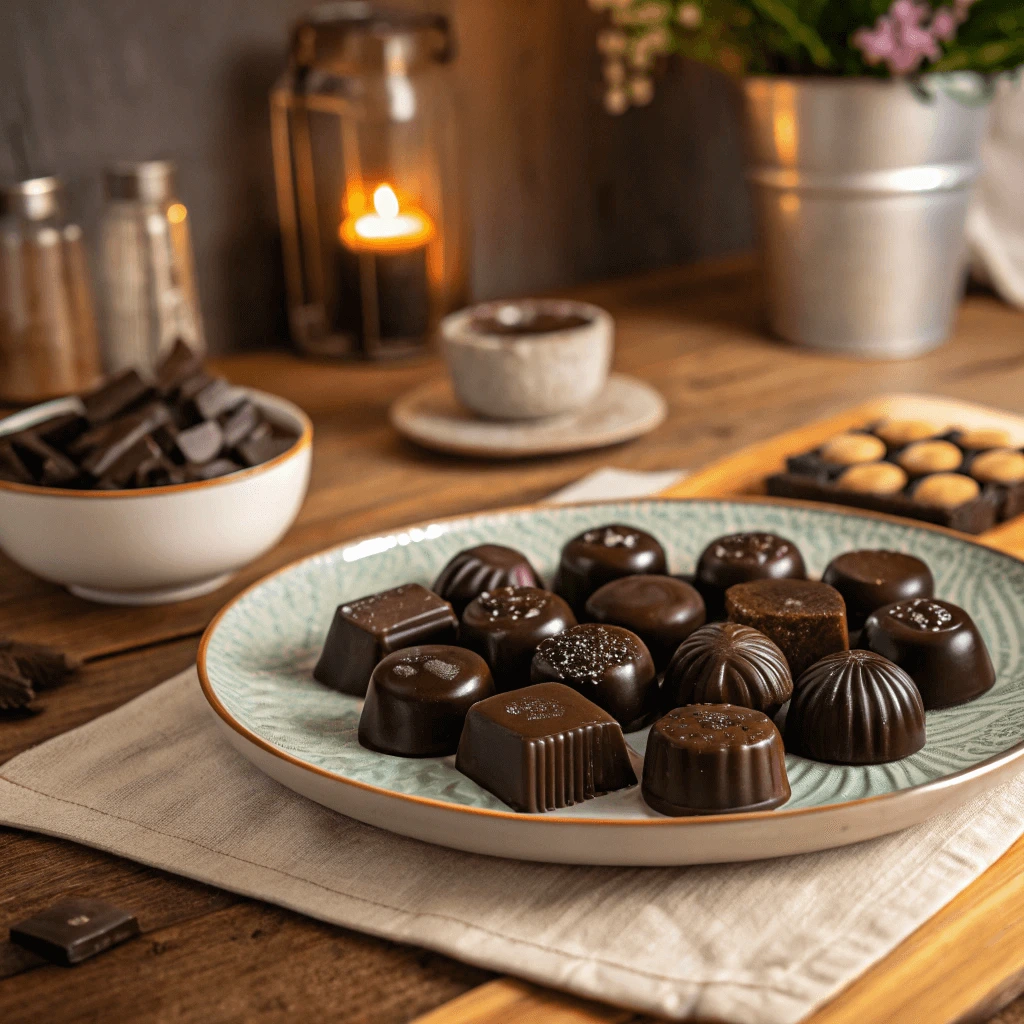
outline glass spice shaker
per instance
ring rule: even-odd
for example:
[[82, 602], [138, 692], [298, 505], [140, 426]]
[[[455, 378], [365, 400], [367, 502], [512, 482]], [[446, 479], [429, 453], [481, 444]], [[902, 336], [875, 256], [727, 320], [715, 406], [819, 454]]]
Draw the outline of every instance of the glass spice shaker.
[[3, 209], [0, 218], [0, 400], [16, 404], [27, 404], [90, 388], [100, 379], [100, 359], [92, 294], [80, 227], [63, 219], [63, 185], [56, 176], [29, 179], [3, 188]]
[[101, 228], [100, 264], [103, 287], [104, 339], [103, 368], [110, 374], [131, 367], [147, 375], [180, 337], [200, 354], [206, 351], [197, 291], [187, 209], [176, 196], [175, 167], [171, 161], [156, 160], [137, 163], [118, 163], [105, 171], [105, 203]]

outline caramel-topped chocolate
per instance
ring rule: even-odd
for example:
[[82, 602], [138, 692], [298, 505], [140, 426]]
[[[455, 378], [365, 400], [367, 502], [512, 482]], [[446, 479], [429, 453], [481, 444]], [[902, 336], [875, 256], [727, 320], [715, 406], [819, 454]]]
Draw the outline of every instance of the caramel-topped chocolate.
[[527, 587], [541, 587], [540, 579], [527, 558], [521, 553], [511, 548], [495, 544], [485, 544], [460, 551], [445, 566], [431, 589], [451, 603], [457, 615], [461, 617], [468, 604], [482, 593], [506, 586]]
[[863, 550], [844, 553], [831, 560], [822, 577], [822, 581], [834, 587], [842, 595], [846, 605], [849, 630], [861, 630], [868, 616], [877, 609], [894, 602], [919, 597], [931, 597], [934, 592], [934, 580], [928, 565], [916, 557], [904, 553], [884, 550]]
[[567, 603], [555, 594], [534, 587], [508, 586], [485, 592], [468, 604], [462, 617], [460, 643], [481, 655], [491, 668], [498, 691], [508, 691], [529, 685], [531, 681], [531, 663], [538, 646], [542, 641], [576, 625], [576, 619]]
[[806, 579], [806, 569], [801, 553], [791, 540], [769, 533], [753, 531], [719, 537], [706, 547], [698, 560], [695, 582], [704, 597], [709, 619], [723, 617], [725, 591], [733, 585], [754, 580], [779, 578]]

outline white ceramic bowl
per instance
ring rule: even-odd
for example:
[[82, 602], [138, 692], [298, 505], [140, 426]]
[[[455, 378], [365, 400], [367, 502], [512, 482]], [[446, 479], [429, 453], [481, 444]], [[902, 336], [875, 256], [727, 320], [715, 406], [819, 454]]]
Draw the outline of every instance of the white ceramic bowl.
[[[529, 299], [480, 304], [449, 315], [441, 323], [441, 348], [451, 374], [454, 390], [461, 403], [480, 415], [495, 419], [537, 419], [581, 409], [597, 398], [606, 383], [613, 349], [614, 321], [606, 311], [588, 303], [558, 299]], [[493, 318], [512, 327], [518, 319], [527, 321], [538, 314], [584, 317], [586, 324], [538, 334], [489, 334], [479, 330], [479, 321]]]
[[[242, 389], [272, 423], [299, 435], [295, 446], [267, 463], [213, 480], [134, 490], [84, 491], [40, 487], [0, 481], [0, 548], [21, 567], [86, 599], [113, 604], [142, 605], [180, 601], [212, 591], [247, 564], [273, 548], [296, 518], [309, 484], [313, 425], [297, 406], [281, 398], [250, 389]], [[32, 407], [0, 421], [0, 436], [32, 426], [59, 413], [80, 408], [79, 399], [71, 397]]]

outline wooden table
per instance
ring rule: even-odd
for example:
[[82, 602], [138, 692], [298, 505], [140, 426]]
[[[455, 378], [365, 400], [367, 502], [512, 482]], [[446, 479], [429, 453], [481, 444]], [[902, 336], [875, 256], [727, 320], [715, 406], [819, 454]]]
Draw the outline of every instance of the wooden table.
[[[696, 466], [756, 440], [880, 393], [897, 390], [935, 392], [1024, 412], [1024, 316], [984, 294], [967, 298], [953, 341], [942, 350], [914, 361], [893, 364], [857, 362], [797, 351], [768, 341], [760, 332], [756, 289], [750, 259], [740, 258], [581, 290], [579, 296], [606, 305], [619, 320], [617, 368], [655, 383], [669, 400], [669, 419], [654, 434], [614, 450], [504, 465], [428, 454], [402, 441], [387, 427], [387, 407], [395, 397], [441, 369], [435, 360], [384, 367], [319, 365], [278, 354], [255, 354], [219, 360], [215, 367], [237, 382], [273, 390], [301, 404], [313, 417], [316, 433], [312, 488], [298, 522], [279, 547], [214, 595], [168, 608], [116, 609], [86, 604], [0, 560], [0, 633], [60, 645], [88, 661], [80, 679], [46, 697], [44, 712], [32, 718], [0, 721], [0, 761], [111, 710], [192, 663], [201, 631], [219, 606], [246, 584], [287, 561], [358, 534], [433, 516], [533, 501], [601, 465], [654, 469]], [[459, 1003], [430, 1015], [430, 1021], [627, 1020], [632, 1016], [508, 984], [479, 988], [491, 975], [434, 954], [346, 931], [62, 841], [0, 829], [0, 1021], [92, 1020], [189, 1022], [315, 1020], [373, 1024], [407, 1021], [467, 992]], [[938, 971], [920, 996], [909, 977], [851, 1012], [854, 987], [814, 1020], [828, 1022], [985, 1020], [1024, 988], [1024, 949], [999, 945], [1006, 932], [994, 923], [990, 933], [958, 936], [974, 944], [982, 973]], [[42, 964], [6, 942], [6, 926], [72, 894], [98, 896], [136, 910], [144, 936], [70, 971]], [[999, 1022], [1024, 1022], [1023, 1000], [1005, 1009]], [[914, 936], [897, 954], [912, 956]]]

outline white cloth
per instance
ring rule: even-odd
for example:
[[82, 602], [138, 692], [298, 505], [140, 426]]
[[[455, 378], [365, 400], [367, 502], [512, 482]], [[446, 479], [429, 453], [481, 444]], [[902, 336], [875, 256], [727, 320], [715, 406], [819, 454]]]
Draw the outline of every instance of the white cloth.
[[587, 868], [506, 861], [446, 850], [360, 824], [295, 795], [256, 771], [221, 739], [191, 669], [102, 718], [24, 753], [0, 768], [0, 823], [60, 836], [354, 929], [439, 950], [459, 959], [601, 1000], [669, 1016], [695, 1016], [756, 1024], [787, 1024], [801, 1019], [893, 948], [995, 861], [1024, 830], [1024, 776], [954, 813], [894, 836], [830, 852], [752, 864], [672, 869]]

